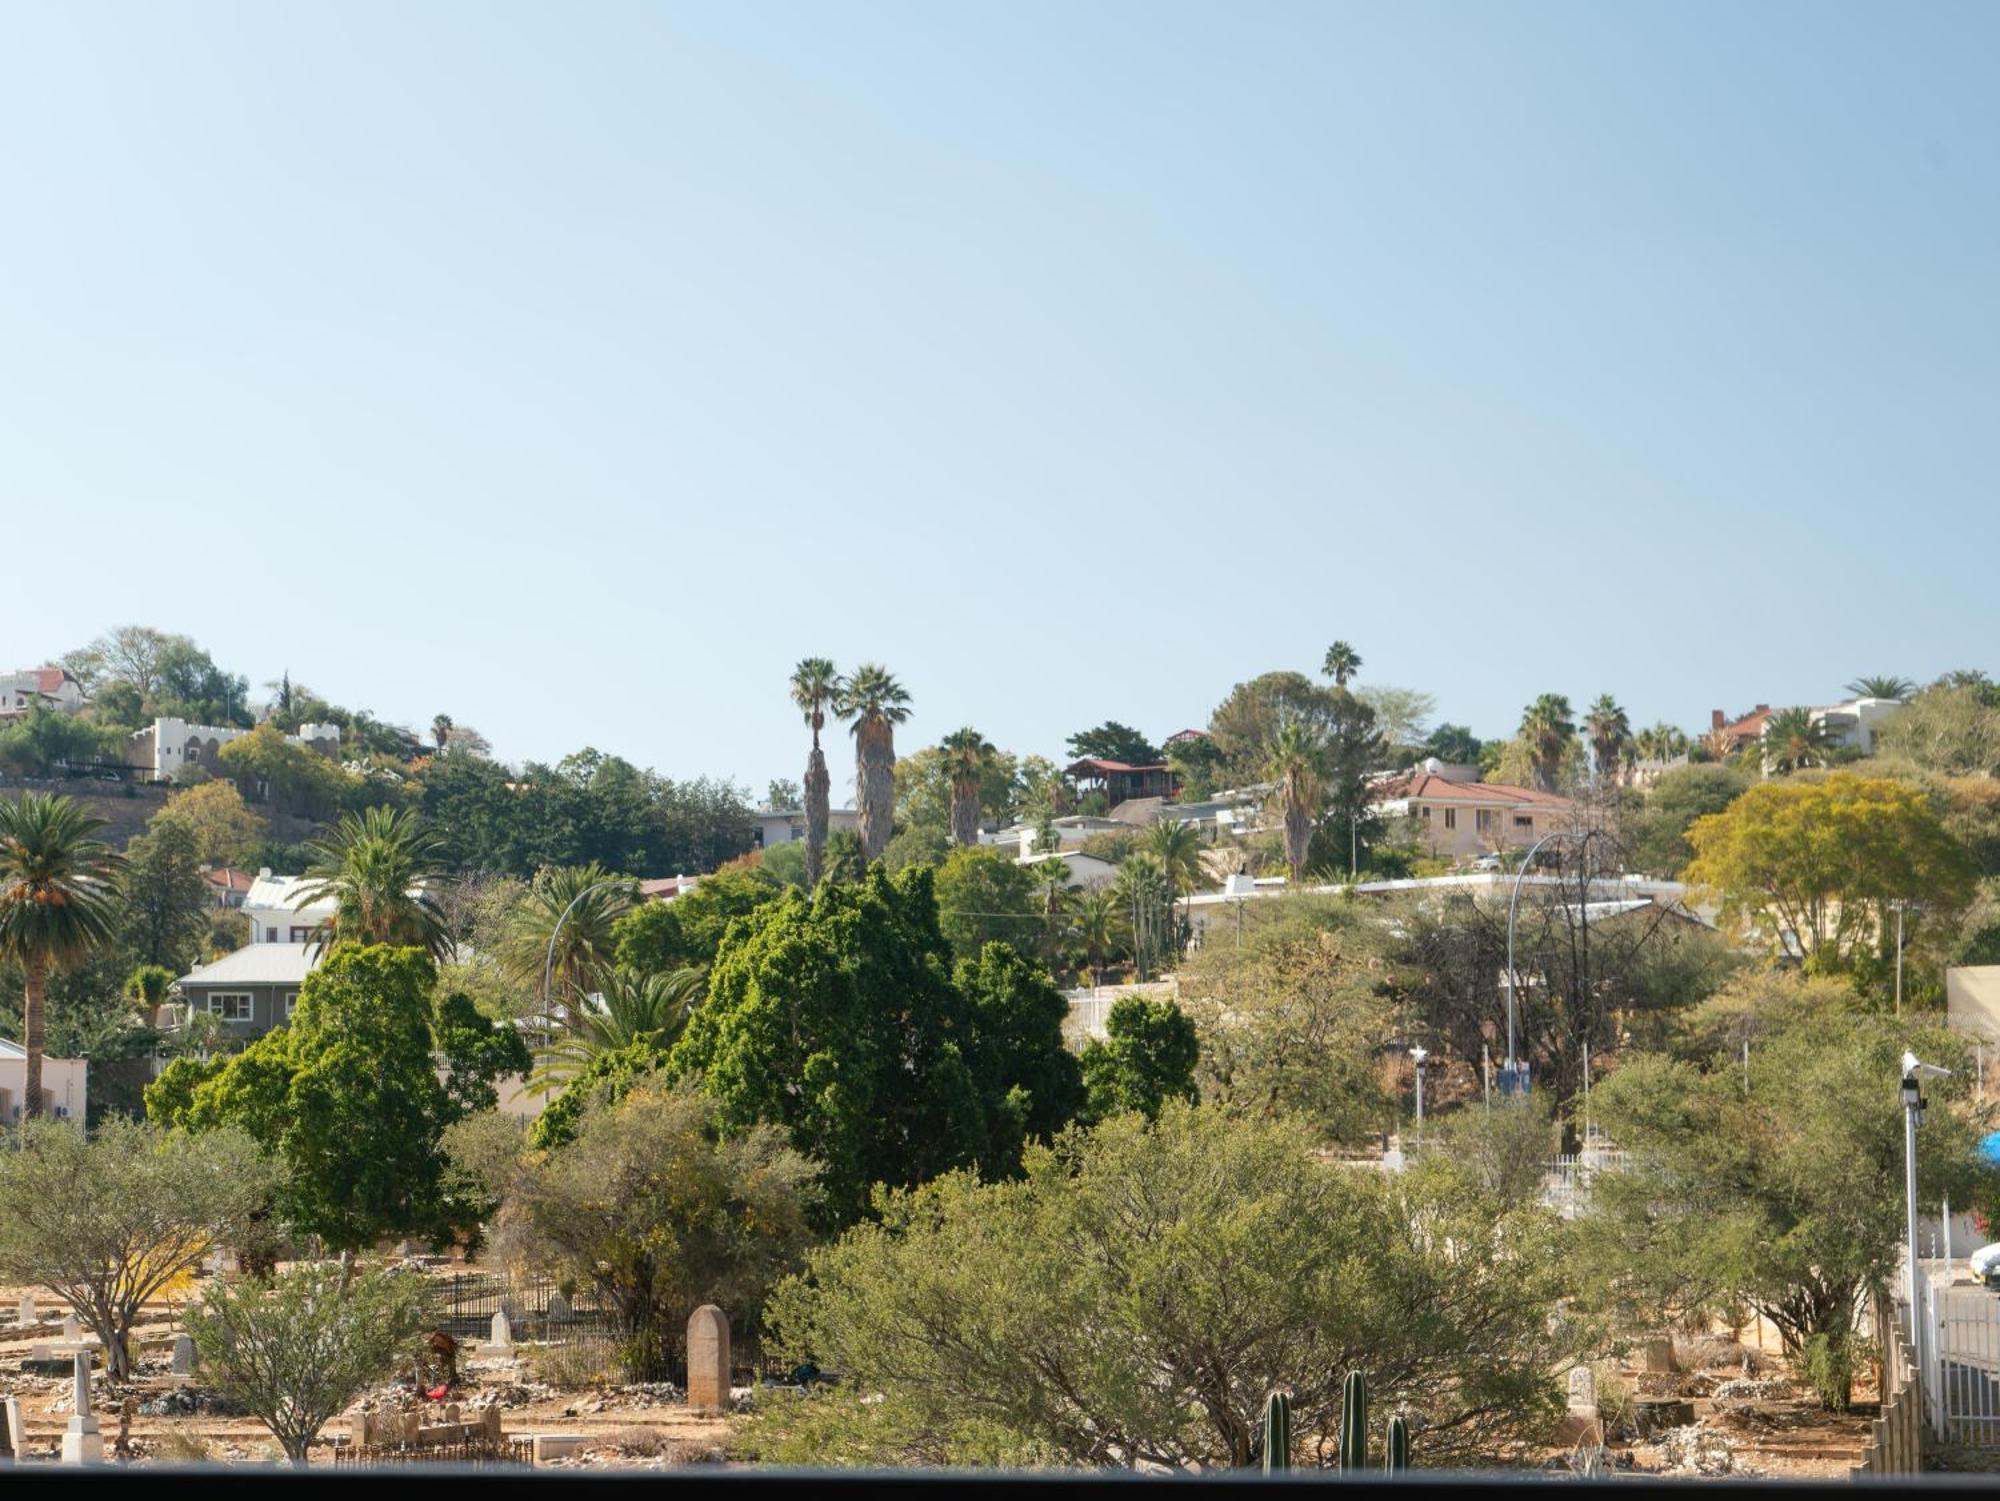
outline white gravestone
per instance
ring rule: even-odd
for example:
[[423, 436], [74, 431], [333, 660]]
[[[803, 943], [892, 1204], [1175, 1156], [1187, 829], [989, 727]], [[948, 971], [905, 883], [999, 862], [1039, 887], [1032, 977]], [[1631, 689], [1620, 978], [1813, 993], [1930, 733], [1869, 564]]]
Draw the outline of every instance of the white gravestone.
[[173, 1344], [172, 1367], [173, 1374], [185, 1375], [194, 1373], [197, 1362], [197, 1354], [195, 1344], [190, 1336], [184, 1333], [176, 1336]]
[[104, 1462], [103, 1437], [91, 1409], [91, 1356], [89, 1351], [78, 1349], [73, 1356], [73, 1410], [62, 1438], [61, 1460], [64, 1465], [79, 1465]]
[[17, 1313], [17, 1323], [22, 1326], [32, 1325], [39, 1322], [39, 1312], [33, 1294], [25, 1291], [20, 1297]]
[[62, 1326], [62, 1338], [65, 1343], [77, 1343], [81, 1337], [81, 1326], [76, 1316], [73, 1312], [65, 1316]]
[[0, 1460], [9, 1459], [17, 1461], [23, 1457], [26, 1449], [26, 1437], [19, 1400], [11, 1395], [0, 1400]]
[[1595, 1385], [1594, 1372], [1589, 1366], [1579, 1366], [1571, 1370], [1568, 1377], [1568, 1411], [1573, 1415], [1595, 1418], [1599, 1415]]
[[510, 1321], [504, 1309], [493, 1315], [489, 1341], [479, 1347], [477, 1353], [483, 1357], [506, 1357], [513, 1353]]

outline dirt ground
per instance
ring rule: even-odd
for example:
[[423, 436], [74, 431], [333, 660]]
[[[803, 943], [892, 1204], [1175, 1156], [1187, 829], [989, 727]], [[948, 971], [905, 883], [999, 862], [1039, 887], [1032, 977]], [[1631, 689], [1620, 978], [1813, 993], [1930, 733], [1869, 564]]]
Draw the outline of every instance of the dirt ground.
[[[502, 1410], [502, 1434], [509, 1440], [540, 1434], [580, 1435], [588, 1440], [581, 1451], [552, 1466], [656, 1468], [721, 1460], [730, 1420], [691, 1412], [678, 1390], [663, 1384], [560, 1390], [536, 1379], [534, 1347], [522, 1344], [514, 1360], [473, 1359], [469, 1342], [459, 1362], [462, 1380], [447, 1396], [467, 1414], [497, 1401]], [[195, 1411], [181, 1414], [120, 1416], [128, 1398], [139, 1407], [182, 1392], [186, 1401], [206, 1395], [199, 1378], [172, 1374], [171, 1345], [179, 1329], [167, 1305], [148, 1305], [136, 1332], [141, 1362], [130, 1386], [109, 1386], [100, 1367], [95, 1374], [92, 1405], [110, 1455], [123, 1427], [130, 1457], [136, 1462], [275, 1462], [282, 1456], [265, 1428], [254, 1418]], [[0, 1286], [0, 1394], [20, 1398], [30, 1457], [53, 1462], [71, 1409], [72, 1377], [24, 1373], [21, 1367], [34, 1344], [60, 1340], [65, 1309], [44, 1290], [35, 1291], [41, 1322], [22, 1330], [11, 1321], [23, 1289]], [[397, 1408], [415, 1405], [408, 1384], [375, 1388], [361, 1402]], [[344, 1416], [327, 1425], [326, 1441], [349, 1430]], [[331, 1442], [313, 1450], [314, 1464], [332, 1462]], [[439, 1422], [445, 1402], [425, 1404]]]

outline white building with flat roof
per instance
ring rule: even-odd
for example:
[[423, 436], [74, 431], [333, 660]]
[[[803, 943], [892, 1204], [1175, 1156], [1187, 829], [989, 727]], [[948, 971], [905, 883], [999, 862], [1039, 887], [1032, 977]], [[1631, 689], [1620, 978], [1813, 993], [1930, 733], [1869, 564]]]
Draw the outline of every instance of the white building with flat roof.
[[[42, 1068], [42, 1092], [47, 1113], [56, 1117], [84, 1121], [87, 1107], [87, 1061], [82, 1059], [67, 1059], [44, 1056]], [[26, 1050], [16, 1042], [0, 1038], [0, 1122], [15, 1123], [22, 1119], [26, 1097]]]

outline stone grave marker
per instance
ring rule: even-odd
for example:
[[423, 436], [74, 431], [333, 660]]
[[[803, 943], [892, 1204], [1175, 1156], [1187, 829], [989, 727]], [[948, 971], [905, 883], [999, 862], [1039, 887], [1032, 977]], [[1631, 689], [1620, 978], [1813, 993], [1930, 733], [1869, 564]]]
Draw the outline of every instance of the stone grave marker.
[[548, 1307], [548, 1317], [551, 1322], [560, 1323], [570, 1322], [574, 1316], [571, 1306], [561, 1292], [557, 1291], [550, 1296]]
[[687, 1395], [690, 1407], [696, 1410], [726, 1410], [730, 1401], [731, 1371], [730, 1329], [726, 1314], [717, 1305], [707, 1304], [696, 1309], [690, 1318], [687, 1331], [688, 1376]]
[[32, 1292], [24, 1292], [20, 1298], [17, 1311], [17, 1323], [22, 1326], [32, 1325], [39, 1322], [39, 1312]]
[[1588, 1366], [1580, 1365], [1571, 1370], [1568, 1377], [1568, 1411], [1573, 1415], [1597, 1418], [1598, 1410], [1594, 1371]]
[[81, 1338], [81, 1327], [77, 1316], [72, 1312], [65, 1316], [62, 1326], [62, 1340], [67, 1343], [77, 1343]]
[[1648, 1338], [1643, 1345], [1641, 1370], [1649, 1374], [1674, 1373], [1677, 1369], [1673, 1340], [1668, 1336], [1662, 1335]]
[[489, 1341], [480, 1346], [477, 1353], [482, 1357], [504, 1357], [511, 1356], [513, 1349], [511, 1322], [504, 1307], [493, 1315]]
[[0, 1398], [0, 1460], [20, 1460], [26, 1449], [26, 1438], [19, 1398], [11, 1396]]
[[87, 1349], [77, 1349], [73, 1356], [73, 1409], [61, 1442], [61, 1462], [66, 1465], [79, 1465], [104, 1462], [104, 1449], [102, 1435], [91, 1409], [91, 1355]]
[[198, 1359], [195, 1343], [189, 1334], [181, 1333], [174, 1338], [172, 1360], [172, 1370], [175, 1375], [190, 1375], [195, 1371]]

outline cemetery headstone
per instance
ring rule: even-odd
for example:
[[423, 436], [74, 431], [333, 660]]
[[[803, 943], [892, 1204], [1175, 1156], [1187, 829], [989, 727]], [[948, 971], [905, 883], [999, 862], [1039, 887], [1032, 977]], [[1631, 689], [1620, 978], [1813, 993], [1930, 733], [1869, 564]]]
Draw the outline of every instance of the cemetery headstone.
[[20, 1297], [17, 1313], [17, 1321], [20, 1326], [27, 1326], [39, 1322], [39, 1312], [32, 1292], [24, 1292]]
[[504, 1357], [512, 1354], [512, 1326], [504, 1307], [493, 1315], [489, 1341], [480, 1347], [478, 1353], [483, 1357]]
[[730, 1332], [727, 1315], [717, 1305], [707, 1304], [696, 1309], [690, 1318], [687, 1331], [688, 1377], [687, 1395], [691, 1409], [715, 1411], [727, 1409], [730, 1399], [731, 1369]]
[[72, 1312], [64, 1317], [62, 1328], [62, 1338], [65, 1343], [77, 1343], [81, 1337], [81, 1327], [77, 1316]]
[[77, 1349], [73, 1355], [73, 1402], [72, 1413], [62, 1438], [61, 1461], [68, 1466], [104, 1462], [103, 1438], [91, 1408], [91, 1353], [86, 1349]]
[[559, 1290], [550, 1296], [548, 1307], [548, 1316], [551, 1322], [564, 1323], [571, 1321], [574, 1317], [573, 1310], [569, 1302]]
[[1588, 1366], [1580, 1365], [1571, 1370], [1568, 1377], [1568, 1410], [1571, 1414], [1595, 1418], [1598, 1414], [1594, 1371]]
[[25, 1453], [26, 1439], [19, 1399], [11, 1395], [0, 1400], [0, 1459], [19, 1460]]
[[195, 1343], [189, 1335], [184, 1333], [176, 1336], [173, 1345], [172, 1368], [173, 1374], [184, 1375], [192, 1374], [196, 1368], [197, 1358]]
[[1656, 1374], [1673, 1373], [1677, 1368], [1673, 1342], [1670, 1336], [1661, 1335], [1648, 1338], [1644, 1344], [1642, 1354], [1642, 1369], [1645, 1373]]

